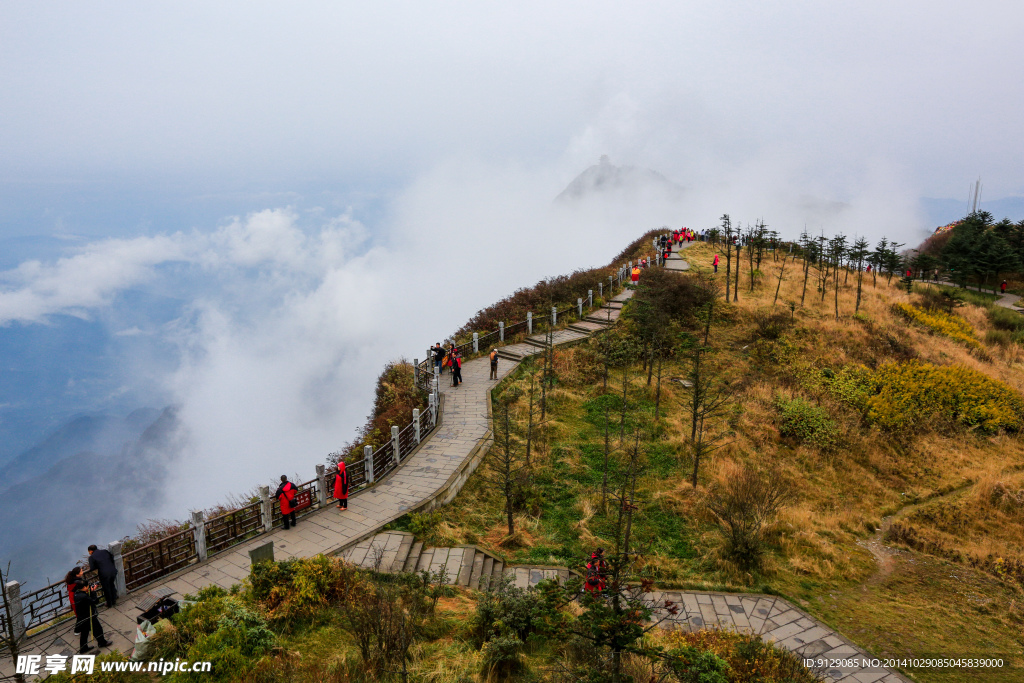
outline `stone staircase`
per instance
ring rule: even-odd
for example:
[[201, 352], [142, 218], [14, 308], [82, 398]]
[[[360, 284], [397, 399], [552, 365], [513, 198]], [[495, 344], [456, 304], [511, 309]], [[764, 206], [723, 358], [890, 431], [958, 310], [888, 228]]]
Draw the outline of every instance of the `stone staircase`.
[[511, 576], [514, 585], [523, 588], [533, 587], [545, 579], [565, 580], [571, 573], [567, 568], [530, 565], [506, 565], [502, 559], [473, 545], [463, 545], [449, 548], [427, 547], [410, 533], [401, 531], [385, 531], [365, 539], [342, 551], [342, 558], [362, 568], [387, 573], [428, 571], [433, 574], [443, 572], [451, 584], [482, 590], [497, 585], [503, 576]]

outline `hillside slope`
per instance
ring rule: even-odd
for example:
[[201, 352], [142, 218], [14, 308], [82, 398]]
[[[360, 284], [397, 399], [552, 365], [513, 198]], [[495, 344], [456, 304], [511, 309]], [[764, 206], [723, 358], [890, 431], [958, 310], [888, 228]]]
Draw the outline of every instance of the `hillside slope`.
[[[769, 252], [759, 267], [749, 263], [744, 249], [737, 301], [724, 302], [725, 254], [716, 276], [709, 271], [716, 246], [697, 243], [685, 253], [693, 272], [669, 287], [661, 274], [644, 271], [652, 291], [637, 294], [620, 332], [556, 354], [547, 370], [546, 415], [529, 420], [529, 396], [538, 401], [545, 371], [541, 362], [525, 366], [504, 392], [518, 423], [511, 430], [521, 443], [531, 433], [531, 459], [515, 491], [516, 530], [508, 534], [504, 501], [484, 472], [473, 478], [452, 505], [414, 524], [434, 543], [477, 543], [518, 562], [579, 566], [592, 549], [613, 544], [618, 517], [614, 481], [630, 451], [639, 451], [643, 466], [633, 503], [639, 506], [635, 534], [644, 539], [646, 574], [663, 586], [779, 592], [869, 649], [883, 656], [998, 655], [1020, 662], [1024, 641], [1024, 452], [1018, 434], [1024, 414], [1024, 349], [997, 333], [1001, 312], [992, 313], [983, 299], [946, 311], [946, 299], [927, 287], [908, 294], [895, 279], [864, 277], [857, 314], [857, 272], [839, 272], [839, 291], [817, 289], [815, 267], [800, 260]], [[735, 500], [745, 480], [773, 482], [786, 492], [785, 506], [761, 526], [756, 557], [739, 554], [728, 522], [741, 525], [721, 503]], [[693, 360], [695, 347], [704, 347], [704, 380], [728, 394], [719, 411], [707, 417], [704, 456], [694, 488]], [[1013, 680], [1005, 673], [916, 671], [919, 680]], [[701, 345], [706, 320], [703, 291], [715, 296], [707, 345]]]

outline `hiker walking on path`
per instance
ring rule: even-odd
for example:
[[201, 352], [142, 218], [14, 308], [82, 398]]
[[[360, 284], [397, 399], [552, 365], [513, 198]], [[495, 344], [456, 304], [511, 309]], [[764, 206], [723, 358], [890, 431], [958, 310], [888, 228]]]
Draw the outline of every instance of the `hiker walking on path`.
[[1001, 283], [1000, 287], [1001, 289], [1001, 293], [1005, 295], [1007, 287], [1007, 282], [1008, 281], [1004, 280]]
[[715, 272], [716, 274], [718, 270], [719, 260], [719, 255], [715, 254], [713, 261], [714, 274]]
[[498, 356], [496, 348], [492, 348], [492, 349], [489, 355], [490, 365], [490, 380], [497, 380], [498, 360]]
[[118, 572], [112, 554], [107, 549], [98, 549], [95, 544], [88, 547], [90, 569], [97, 572], [100, 584], [102, 586], [107, 608], [115, 606], [118, 595], [116, 590], [115, 581]]
[[79, 579], [74, 585], [74, 609], [76, 616], [76, 621], [74, 632], [80, 635], [80, 644], [79, 653], [84, 654], [93, 649], [87, 645], [91, 633], [96, 640], [98, 648], [108, 647], [112, 644], [105, 639], [102, 627], [98, 617], [98, 601], [94, 594], [94, 586], [88, 586], [84, 580]]
[[292, 526], [297, 525], [296, 514], [292, 505], [294, 501], [297, 490], [296, 486], [288, 480], [286, 475], [280, 475], [281, 482], [274, 496], [279, 502], [281, 511], [284, 529], [289, 530], [289, 520]]
[[343, 510], [347, 510], [349, 487], [349, 480], [344, 460], [338, 461], [338, 471], [334, 483], [333, 497], [338, 500], [338, 509]]
[[462, 360], [460, 355], [454, 345], [450, 354], [451, 361], [450, 361], [452, 376], [452, 387], [458, 387], [463, 381], [461, 371]]
[[634, 285], [639, 282], [640, 274], [640, 270], [639, 266], [634, 266], [631, 272], [631, 281]]

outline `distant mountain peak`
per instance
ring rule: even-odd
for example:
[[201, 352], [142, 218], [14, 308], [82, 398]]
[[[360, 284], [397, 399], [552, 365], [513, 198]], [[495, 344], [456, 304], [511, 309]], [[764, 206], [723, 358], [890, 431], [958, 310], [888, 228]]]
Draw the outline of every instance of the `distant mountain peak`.
[[591, 166], [578, 175], [554, 200], [562, 203], [579, 201], [592, 196], [611, 196], [615, 195], [631, 198], [641, 194], [656, 194], [672, 200], [679, 200], [685, 192], [683, 188], [656, 171], [650, 169], [632, 166], [617, 166], [612, 164], [608, 155], [602, 155], [597, 164]]

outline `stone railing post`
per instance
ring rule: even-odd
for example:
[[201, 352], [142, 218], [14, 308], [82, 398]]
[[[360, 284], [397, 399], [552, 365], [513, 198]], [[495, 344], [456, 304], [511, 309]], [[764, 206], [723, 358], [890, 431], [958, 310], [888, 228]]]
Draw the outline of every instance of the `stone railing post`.
[[479, 336], [477, 332], [473, 332], [473, 352], [478, 354], [479, 350]]
[[609, 281], [609, 287], [610, 291], [609, 295], [611, 295], [613, 291], [613, 285], [612, 280], [613, 282], [613, 278], [610, 274], [608, 277]]
[[392, 426], [391, 428], [393, 456], [396, 464], [400, 462], [401, 458], [399, 435], [399, 430], [398, 426]]
[[322, 508], [326, 506], [327, 502], [327, 484], [326, 467], [322, 463], [315, 466], [318, 483], [317, 498], [318, 505]]
[[533, 319], [532, 312], [528, 312], [527, 315], [528, 334], [533, 335]]
[[438, 394], [439, 396], [439, 378], [434, 376], [433, 383], [433, 392], [435, 395], [435, 404]]
[[127, 594], [126, 577], [124, 565], [124, 559], [122, 551], [122, 541], [113, 541], [108, 544], [108, 551], [111, 553], [117, 573], [115, 577], [115, 587], [119, 596], [123, 596]]
[[419, 444], [421, 440], [420, 412], [420, 411], [417, 407], [416, 409], [413, 409], [413, 419], [414, 431], [415, 443]]
[[599, 297], [603, 299], [603, 282], [599, 282]]
[[[25, 626], [24, 613], [21, 595], [21, 584], [17, 581], [12, 580], [5, 583], [3, 588], [6, 596], [10, 611], [8, 617], [14, 632], [13, 634], [15, 639], [20, 639], [26, 632]], [[5, 633], [3, 635], [5, 639], [9, 635]]]
[[262, 515], [263, 515], [264, 530], [269, 533], [273, 528], [273, 518], [272, 514], [273, 510], [272, 500], [270, 496], [269, 486], [260, 486], [259, 491], [261, 502]]
[[205, 520], [203, 510], [191, 511], [191, 519], [195, 542], [196, 551], [199, 562], [207, 560], [207, 551], [205, 529]]
[[588, 308], [593, 308], [593, 291], [592, 289], [588, 289]]
[[557, 325], [557, 308], [556, 306], [552, 306], [551, 313], [551, 322], [552, 326]]
[[505, 325], [503, 321], [499, 321], [499, 341], [503, 343], [504, 341], [504, 331]]
[[414, 386], [418, 387], [420, 378], [420, 370], [418, 360], [414, 358], [413, 362], [414, 372]]
[[367, 483], [372, 484], [374, 481], [374, 465], [373, 448], [369, 445], [364, 445], [364, 470]]
[[577, 301], [578, 317], [582, 319], [583, 315], [583, 299], [579, 297]]
[[431, 428], [437, 424], [438, 404], [437, 394], [432, 392], [429, 396], [430, 424]]

